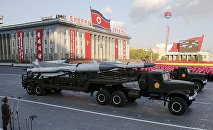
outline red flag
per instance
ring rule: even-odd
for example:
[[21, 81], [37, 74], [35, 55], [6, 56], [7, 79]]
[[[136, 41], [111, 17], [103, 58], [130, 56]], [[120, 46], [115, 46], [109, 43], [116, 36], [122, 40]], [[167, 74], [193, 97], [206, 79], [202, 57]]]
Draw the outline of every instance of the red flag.
[[18, 43], [18, 52], [19, 62], [22, 62], [24, 59], [24, 53], [23, 48], [24, 50], [23, 43], [23, 38], [24, 34], [23, 36], [24, 33], [20, 31], [18, 33], [17, 31]]
[[42, 45], [42, 29], [38, 28], [36, 30], [36, 37], [37, 51], [37, 59], [40, 61], [44, 60], [43, 59]]
[[75, 59], [75, 55], [76, 45], [75, 47], [76, 43], [76, 31], [73, 29], [71, 29], [70, 32], [70, 59]]
[[127, 41], [125, 40], [123, 40], [123, 59], [126, 59], [126, 47]]
[[104, 29], [110, 30], [110, 20], [105, 18], [99, 11], [92, 9], [91, 10], [92, 25], [95, 27], [96, 27]]
[[115, 38], [115, 60], [119, 59], [118, 58], [118, 38]]
[[90, 33], [89, 32], [85, 32], [85, 59], [87, 60], [91, 59], [91, 54], [90, 47], [91, 49], [90, 44], [91, 44], [90, 41]]

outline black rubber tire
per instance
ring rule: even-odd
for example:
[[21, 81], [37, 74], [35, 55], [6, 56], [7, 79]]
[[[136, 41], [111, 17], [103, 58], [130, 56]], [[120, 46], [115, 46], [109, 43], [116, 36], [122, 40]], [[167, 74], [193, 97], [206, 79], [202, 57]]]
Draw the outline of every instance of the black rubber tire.
[[128, 102], [133, 102], [138, 99], [136, 98], [127, 97]]
[[121, 91], [116, 91], [112, 93], [111, 100], [112, 105], [116, 107], [121, 107], [123, 106], [127, 103], [127, 99], [125, 94]]
[[193, 101], [192, 100], [188, 100], [190, 101], [187, 101], [187, 107], [190, 107]]
[[98, 104], [102, 105], [106, 105], [110, 103], [110, 94], [108, 90], [104, 89], [103, 89], [99, 91], [98, 92], [96, 95], [96, 100], [98, 103]]
[[204, 87], [204, 85], [202, 83], [198, 82], [194, 82], [194, 83], [197, 87], [197, 92], [200, 92]]
[[173, 114], [176, 115], [181, 115], [185, 112], [188, 107], [187, 108], [187, 103], [183, 98], [179, 97], [173, 97], [169, 102], [168, 107], [169, 111]]
[[46, 95], [47, 92], [46, 89], [43, 88], [39, 86], [35, 86], [35, 92], [37, 96], [42, 96]]
[[35, 94], [35, 89], [34, 85], [30, 83], [31, 84], [27, 85], [26, 90], [29, 95], [31, 95]]

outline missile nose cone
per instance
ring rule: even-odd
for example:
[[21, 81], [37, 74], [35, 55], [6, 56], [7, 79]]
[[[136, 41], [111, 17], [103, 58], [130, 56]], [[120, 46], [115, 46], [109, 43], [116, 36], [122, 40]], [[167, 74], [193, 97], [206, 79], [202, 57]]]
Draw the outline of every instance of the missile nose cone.
[[148, 62], [144, 62], [144, 68], [155, 66], [155, 64], [153, 63]]
[[105, 71], [113, 69], [118, 68], [118, 66], [113, 64], [109, 64], [103, 63], [105, 64], [100, 64], [99, 67], [100, 71]]

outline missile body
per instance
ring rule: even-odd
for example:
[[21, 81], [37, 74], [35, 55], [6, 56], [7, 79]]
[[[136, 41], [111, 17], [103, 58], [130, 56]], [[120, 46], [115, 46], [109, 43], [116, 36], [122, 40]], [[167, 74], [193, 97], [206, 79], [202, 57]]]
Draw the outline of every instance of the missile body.
[[145, 68], [150, 67], [155, 65], [155, 64], [147, 62], [132, 62], [125, 64], [121, 63], [123, 62], [115, 61], [105, 61], [98, 63], [99, 62], [95, 62], [87, 64], [71, 64], [65, 63], [65, 60], [49, 61], [44, 61], [40, 62], [38, 60], [33, 62], [33, 64], [37, 67], [32, 68], [28, 68], [27, 71], [28, 72], [46, 73], [54, 73], [66, 71], [67, 72], [93, 72], [106, 71], [118, 68]]
[[96, 63], [93, 63], [89, 64], [80, 64], [75, 66], [71, 66], [63, 67], [62, 69], [63, 71], [78, 72], [92, 72], [105, 71], [113, 69], [118, 68], [118, 66], [113, 64], [108, 64]]
[[53, 73], [61, 71], [60, 70], [60, 68], [58, 67], [37, 67], [39, 68], [35, 67], [33, 68], [29, 68], [28, 67], [27, 72], [38, 72], [49, 73]]
[[104, 63], [107, 64], [112, 64], [116, 65], [121, 68], [144, 68], [151, 67], [155, 65], [154, 63], [146, 62], [130, 62], [126, 64], [123, 63], [118, 61], [103, 61], [105, 62], [100, 62], [104, 64]]
[[138, 62], [140, 63], [134, 62], [129, 62], [131, 63], [127, 63], [126, 68], [146, 68], [151, 67], [155, 65], [154, 63], [146, 62]]
[[27, 72], [35, 72], [40, 73], [38, 72], [45, 73], [53, 73], [62, 71], [77, 72], [92, 72], [105, 71], [117, 68], [120, 68], [116, 65], [112, 64], [99, 63], [83, 64], [77, 64], [79, 65], [71, 64], [64, 64], [66, 63], [59, 65], [56, 67], [39, 67], [29, 68], [28, 67]]

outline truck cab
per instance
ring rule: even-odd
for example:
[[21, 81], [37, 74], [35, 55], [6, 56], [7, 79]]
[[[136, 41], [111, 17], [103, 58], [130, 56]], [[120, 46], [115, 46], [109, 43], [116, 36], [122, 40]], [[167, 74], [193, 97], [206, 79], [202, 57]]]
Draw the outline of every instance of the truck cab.
[[171, 79], [172, 78], [178, 80], [183, 80], [193, 82], [195, 85], [195, 89], [198, 91], [196, 92], [200, 92], [204, 87], [205, 84], [206, 86], [207, 81], [207, 76], [205, 74], [201, 73], [194, 73], [189, 71], [191, 70], [187, 67], [179, 67], [170, 72]]
[[194, 101], [197, 94], [197, 93], [194, 88], [194, 83], [186, 81], [176, 80], [169, 78], [169, 72], [161, 70], [155, 70], [147, 72], [142, 72], [138, 81], [139, 86], [140, 90], [140, 95], [151, 99], [158, 100], [164, 100], [165, 104], [168, 102], [168, 108], [171, 113], [176, 115], [180, 115], [184, 113], [187, 108], [192, 104], [192, 101]]

